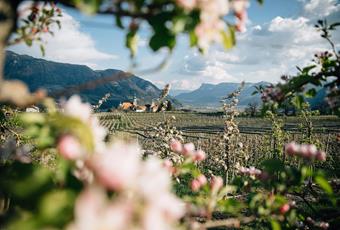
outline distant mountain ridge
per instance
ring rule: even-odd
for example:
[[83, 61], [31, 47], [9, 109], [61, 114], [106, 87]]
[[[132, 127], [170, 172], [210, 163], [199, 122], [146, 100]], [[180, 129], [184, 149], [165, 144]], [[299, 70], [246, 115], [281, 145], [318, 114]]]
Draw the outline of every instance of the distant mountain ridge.
[[[111, 77], [119, 79], [124, 78], [121, 80], [108, 82], [97, 86], [92, 89], [87, 89], [78, 93], [86, 101], [92, 104], [96, 104], [106, 93], [111, 93], [112, 95], [107, 102], [103, 104], [102, 109], [109, 109], [117, 106], [120, 102], [132, 100], [135, 95], [138, 99], [140, 104], [149, 103], [154, 99], [159, 97], [161, 90], [152, 83], [134, 75], [126, 77], [122, 77], [122, 71], [114, 69], [100, 70], [93, 70], [87, 66], [54, 62], [36, 58], [26, 55], [20, 55], [10, 51], [7, 51], [4, 71], [5, 79], [15, 79], [20, 80], [26, 83], [31, 91], [35, 91], [39, 88], [44, 88], [50, 94], [66, 89], [69, 87], [100, 80], [107, 77]], [[179, 102], [175, 100], [171, 99], [175, 104]]]
[[[215, 85], [213, 84], [203, 83], [199, 88], [193, 91], [180, 94], [174, 97], [181, 102], [185, 106], [197, 108], [221, 108], [221, 99], [236, 90], [240, 85], [240, 83], [220, 83]], [[253, 92], [256, 91], [256, 87], [269, 85], [269, 82], [262, 81], [255, 83], [245, 83], [243, 90], [238, 98], [240, 107], [244, 107], [251, 103], [256, 103], [260, 106], [262, 104], [261, 95], [257, 94], [253, 95]], [[327, 105], [325, 102], [326, 92], [325, 88], [321, 87], [316, 87], [317, 93], [315, 97], [305, 99], [309, 102], [312, 109], [327, 109]]]
[[[236, 90], [240, 85], [240, 83], [220, 83], [215, 85], [213, 84], [203, 83], [198, 89], [187, 93], [183, 93], [174, 97], [177, 99], [184, 105], [189, 105], [199, 107], [214, 107], [221, 106], [220, 101], [221, 99]], [[244, 87], [239, 97], [239, 106], [245, 106], [251, 103], [256, 103], [261, 104], [261, 99], [259, 94], [253, 95], [252, 94], [256, 89], [255, 87], [260, 85], [264, 86], [270, 84], [270, 83], [262, 81], [257, 83], [245, 83]]]

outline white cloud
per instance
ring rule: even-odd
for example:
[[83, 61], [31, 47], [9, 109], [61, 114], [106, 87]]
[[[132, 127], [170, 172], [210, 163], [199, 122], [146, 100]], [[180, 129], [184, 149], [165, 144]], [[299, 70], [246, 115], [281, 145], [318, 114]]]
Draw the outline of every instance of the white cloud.
[[304, 7], [304, 10], [306, 14], [310, 17], [317, 18], [322, 18], [334, 13], [339, 12], [340, 8], [340, 4], [337, 3], [337, 0], [311, 0], [309, 1], [305, 1], [306, 3]]
[[[43, 39], [45, 43], [44, 47], [46, 51], [45, 59], [61, 62], [76, 64], [83, 64], [93, 68], [97, 67], [99, 62], [103, 61], [112, 60], [118, 57], [104, 52], [99, 51], [96, 47], [95, 43], [92, 37], [85, 33], [80, 30], [80, 24], [71, 16], [67, 12], [63, 11], [63, 17], [59, 18], [62, 26], [60, 30], [55, 26], [51, 29], [54, 33], [54, 37], [48, 34], [43, 35]], [[33, 45], [32, 47], [28, 47], [23, 44], [21, 44], [8, 48], [16, 52], [31, 55], [37, 57], [41, 57], [41, 53], [38, 45]]]
[[[213, 83], [243, 81], [255, 82], [262, 81], [276, 82], [280, 80], [280, 76], [284, 74], [296, 74], [296, 66], [304, 66], [310, 63], [314, 53], [330, 49], [329, 45], [325, 40], [320, 37], [320, 33], [313, 27], [316, 20], [315, 16], [320, 15], [327, 16], [331, 19], [340, 14], [340, 10], [339, 5], [335, 5], [333, 0], [312, 0], [304, 3], [302, 15], [295, 17], [288, 18], [282, 17], [275, 17], [269, 22], [250, 27], [247, 32], [238, 36], [238, 44], [234, 49], [227, 51], [214, 47], [205, 58], [195, 54], [186, 55], [180, 68], [179, 73], [190, 78], [191, 82], [208, 83]], [[336, 43], [336, 46], [340, 47], [340, 32], [338, 30], [334, 32], [333, 39]], [[196, 84], [187, 84], [188, 88], [200, 87]]]

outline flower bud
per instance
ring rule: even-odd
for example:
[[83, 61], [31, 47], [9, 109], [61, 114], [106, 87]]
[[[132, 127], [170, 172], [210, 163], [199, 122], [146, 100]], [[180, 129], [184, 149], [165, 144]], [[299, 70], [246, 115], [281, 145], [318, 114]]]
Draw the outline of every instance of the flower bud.
[[325, 230], [329, 228], [329, 224], [326, 222], [321, 222], [319, 225], [320, 228]]
[[307, 147], [307, 157], [312, 158], [316, 157], [317, 151], [317, 147], [313, 144], [309, 145]]
[[299, 152], [299, 147], [295, 142], [291, 142], [285, 145], [285, 151], [287, 154], [292, 156], [298, 152]]
[[210, 182], [211, 189], [212, 191], [216, 191], [220, 190], [223, 186], [223, 180], [220, 176], [216, 176], [211, 179], [211, 184]]
[[308, 145], [304, 144], [303, 143], [300, 147], [300, 151], [299, 151], [301, 156], [305, 158], [309, 158], [309, 152]]
[[195, 151], [195, 147], [193, 143], [186, 143], [188, 144], [184, 144], [182, 153], [184, 153], [182, 154], [186, 156], [193, 155], [191, 154]]
[[204, 151], [202, 150], [197, 150], [194, 155], [194, 160], [197, 161], [203, 161], [206, 157], [206, 155]]
[[317, 151], [316, 155], [316, 159], [320, 161], [325, 161], [326, 159], [326, 153], [323, 151], [319, 151], [321, 150]]
[[282, 215], [286, 213], [290, 210], [290, 208], [289, 204], [285, 203], [287, 204], [282, 205], [280, 208], [280, 212]]
[[180, 141], [173, 139], [172, 139], [170, 143], [170, 149], [175, 152], [178, 153], [182, 152], [183, 150], [183, 146]]
[[57, 148], [60, 154], [65, 158], [69, 160], [74, 160], [81, 157], [82, 156], [82, 152], [80, 144], [77, 139], [70, 135], [66, 135], [61, 137], [58, 143]]
[[191, 190], [195, 192], [196, 192], [200, 189], [201, 185], [202, 184], [198, 181], [200, 180], [195, 179], [191, 181]]
[[205, 175], [202, 174], [198, 176], [197, 179], [200, 183], [201, 186], [205, 185], [207, 183], [207, 179], [206, 179]]

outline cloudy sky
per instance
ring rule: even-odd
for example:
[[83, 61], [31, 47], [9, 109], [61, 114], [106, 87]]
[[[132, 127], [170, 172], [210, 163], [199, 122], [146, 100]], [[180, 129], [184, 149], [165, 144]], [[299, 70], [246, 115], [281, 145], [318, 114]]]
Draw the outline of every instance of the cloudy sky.
[[[338, 0], [266, 0], [264, 5], [260, 6], [253, 0], [248, 11], [249, 17], [247, 32], [236, 35], [238, 42], [236, 47], [230, 50], [224, 50], [218, 46], [212, 47], [206, 56], [202, 56], [194, 49], [189, 48], [188, 39], [185, 35], [178, 38], [176, 47], [170, 59], [166, 69], [156, 73], [147, 73], [142, 69], [148, 69], [156, 66], [167, 56], [166, 52], [153, 53], [146, 45], [146, 40], [150, 35], [148, 28], [143, 28], [137, 61], [140, 67], [134, 72], [141, 77], [149, 80], [161, 87], [167, 83], [171, 83], [174, 89], [183, 89], [192, 90], [198, 88], [202, 83], [239, 82], [244, 80], [248, 82], [255, 82], [262, 81], [277, 82], [282, 74], [295, 74], [296, 65], [304, 65], [309, 63], [314, 53], [330, 48], [316, 31], [313, 26], [318, 19], [326, 18], [331, 22], [340, 21], [340, 5]], [[56, 32], [54, 37], [46, 36], [46, 59], [55, 61], [87, 65], [94, 69], [101, 69], [114, 68], [129, 71], [130, 67], [129, 53], [124, 46], [125, 32], [113, 26], [115, 18], [108, 16], [100, 16], [88, 17], [72, 9], [63, 7], [64, 13], [62, 20], [62, 29]], [[8, 48], [18, 53], [42, 58], [38, 47], [28, 48], [24, 45], [19, 45]], [[340, 29], [334, 33], [337, 48], [340, 48]]]

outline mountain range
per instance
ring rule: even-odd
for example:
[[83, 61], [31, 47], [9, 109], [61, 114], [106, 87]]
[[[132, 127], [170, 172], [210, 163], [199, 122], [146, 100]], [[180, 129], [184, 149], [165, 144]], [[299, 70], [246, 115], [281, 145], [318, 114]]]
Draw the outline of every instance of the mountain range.
[[[136, 96], [139, 104], [150, 103], [155, 99], [159, 97], [161, 90], [152, 83], [134, 75], [127, 74], [122, 71], [114, 69], [101, 70], [101, 71], [94, 70], [84, 65], [78, 65], [54, 62], [36, 58], [26, 55], [20, 55], [7, 50], [4, 71], [5, 79], [12, 79], [20, 80], [26, 83], [32, 92], [40, 88], [46, 89], [49, 95], [58, 99], [62, 96], [67, 97], [75, 93], [79, 94], [84, 100], [92, 104], [96, 104], [106, 93], [111, 93], [111, 96], [106, 103], [103, 104], [101, 108], [105, 110], [117, 106], [120, 102], [133, 100], [133, 97]], [[178, 105], [180, 104], [174, 99], [169, 97], [172, 102]]]
[[[57, 99], [61, 97], [68, 97], [73, 94], [79, 94], [86, 101], [92, 104], [96, 104], [105, 94], [110, 93], [111, 97], [102, 105], [101, 109], [105, 110], [117, 107], [120, 102], [133, 100], [135, 95], [138, 99], [138, 103], [141, 104], [151, 103], [153, 99], [158, 98], [161, 92], [154, 84], [137, 76], [116, 69], [98, 70], [93, 70], [87, 66], [54, 62], [36, 58], [26, 55], [20, 55], [7, 50], [4, 71], [5, 79], [15, 79], [20, 80], [26, 83], [32, 92], [40, 88], [46, 89], [49, 95]], [[204, 83], [197, 89], [192, 91], [182, 90], [171, 90], [168, 99], [178, 108], [181, 106], [193, 108], [200, 108], [221, 109], [220, 100], [238, 88], [241, 83], [226, 83], [212, 84]], [[251, 103], [256, 103], [261, 104], [260, 94], [253, 95], [256, 86], [265, 85], [270, 83], [262, 81], [257, 83], [246, 83], [239, 97], [239, 106], [244, 107]], [[316, 97], [308, 100], [313, 108], [318, 108], [323, 105], [326, 93], [324, 88], [319, 88]]]
[[[215, 85], [211, 84], [204, 83], [197, 89], [193, 91], [185, 93], [178, 94], [175, 98], [179, 100], [182, 104], [186, 106], [201, 107], [216, 107], [221, 106], [220, 100], [224, 97], [236, 90], [240, 85], [240, 83], [220, 83]], [[251, 103], [256, 103], [261, 104], [261, 99], [259, 94], [253, 95], [252, 94], [256, 89], [255, 87], [262, 85], [263, 86], [267, 85], [270, 83], [262, 81], [264, 82], [252, 83], [245, 83], [244, 87], [239, 97], [239, 106], [245, 106]]]

